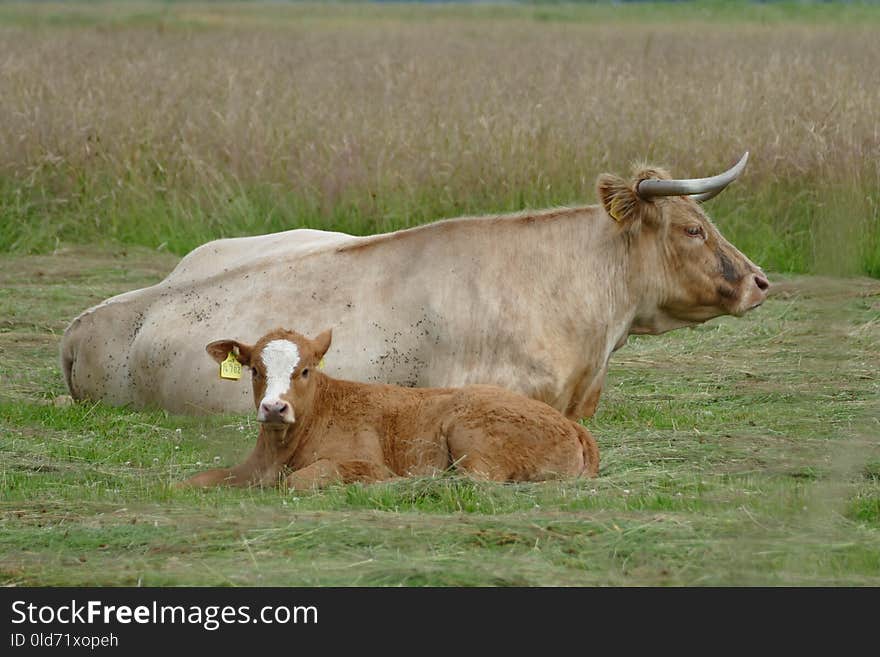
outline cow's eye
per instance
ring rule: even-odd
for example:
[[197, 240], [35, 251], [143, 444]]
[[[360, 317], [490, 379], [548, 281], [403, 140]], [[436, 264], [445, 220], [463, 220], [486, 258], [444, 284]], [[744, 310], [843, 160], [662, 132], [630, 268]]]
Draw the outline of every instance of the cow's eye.
[[303, 378], [307, 378], [309, 373], [309, 369], [307, 368], [306, 368], [301, 371], [301, 377]]
[[701, 226], [689, 226], [685, 229], [688, 235], [694, 237], [698, 237], [703, 235], [703, 230]]

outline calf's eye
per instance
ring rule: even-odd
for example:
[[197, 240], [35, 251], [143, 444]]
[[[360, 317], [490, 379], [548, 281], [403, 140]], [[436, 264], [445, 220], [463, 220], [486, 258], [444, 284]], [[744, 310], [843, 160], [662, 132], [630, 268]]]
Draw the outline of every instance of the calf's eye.
[[301, 375], [302, 378], [307, 378], [309, 373], [309, 369], [307, 368], [306, 368], [302, 370]]
[[703, 231], [702, 227], [698, 226], [690, 226], [686, 228], [687, 235], [694, 237], [703, 236]]

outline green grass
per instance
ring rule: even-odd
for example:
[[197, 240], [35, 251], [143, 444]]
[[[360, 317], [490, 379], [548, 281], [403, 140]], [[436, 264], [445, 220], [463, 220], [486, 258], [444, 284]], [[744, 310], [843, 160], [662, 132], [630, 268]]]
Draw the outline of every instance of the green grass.
[[880, 585], [880, 284], [873, 280], [772, 276], [777, 288], [765, 306], [743, 319], [726, 318], [664, 336], [636, 338], [615, 355], [599, 411], [588, 424], [599, 441], [603, 464], [598, 479], [511, 485], [477, 483], [453, 474], [388, 484], [335, 486], [323, 491], [291, 494], [280, 490], [177, 491], [170, 485], [213, 463], [232, 464], [247, 452], [257, 432], [253, 418], [229, 416], [197, 418], [55, 401], [66, 392], [57, 366], [57, 344], [66, 322], [83, 308], [114, 293], [157, 281], [177, 260], [164, 252], [116, 249], [63, 249], [54, 255], [0, 257], [0, 582], [13, 585], [595, 585]]
[[[121, 244], [147, 246], [182, 255], [211, 239], [261, 234], [305, 227], [365, 235], [396, 230], [443, 218], [546, 207], [559, 204], [559, 199], [539, 192], [518, 192], [508, 197], [474, 195], [467, 199], [450, 198], [440, 190], [420, 190], [419, 195], [387, 198], [380, 212], [372, 211], [356, 199], [341, 202], [327, 212], [316, 199], [264, 189], [220, 190], [197, 201], [169, 197], [142, 202], [104, 203], [97, 208], [89, 195], [57, 211], [47, 199], [23, 203], [11, 193], [5, 196], [0, 185], [0, 252], [45, 253], [64, 243]], [[880, 278], [880, 205], [874, 206], [855, 189], [826, 194], [818, 204], [815, 195], [799, 194], [778, 186], [753, 191], [731, 190], [707, 209], [728, 239], [764, 269], [790, 273], [825, 273], [837, 275], [866, 275]], [[594, 202], [590, 197], [579, 202]]]

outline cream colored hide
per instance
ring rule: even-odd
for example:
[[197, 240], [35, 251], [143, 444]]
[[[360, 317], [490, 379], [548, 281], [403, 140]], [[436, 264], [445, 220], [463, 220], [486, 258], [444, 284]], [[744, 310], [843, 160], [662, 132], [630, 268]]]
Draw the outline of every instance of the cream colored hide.
[[[247, 412], [254, 408], [250, 384], [219, 379], [217, 365], [204, 357], [204, 344], [222, 337], [250, 343], [277, 325], [295, 326], [308, 335], [333, 325], [335, 340], [326, 358], [326, 373], [338, 378], [412, 386], [457, 387], [475, 383], [497, 384], [545, 402], [573, 418], [593, 414], [610, 356], [633, 333], [659, 333], [726, 314], [739, 315], [763, 302], [768, 284], [758, 268], [724, 239], [692, 198], [680, 196], [644, 200], [635, 195], [645, 171], [629, 181], [606, 175], [598, 182], [602, 205], [500, 216], [448, 220], [386, 235], [363, 237], [307, 229], [207, 243], [188, 254], [161, 284], [114, 297], [78, 316], [66, 330], [61, 347], [61, 364], [74, 398], [163, 408], [180, 413]], [[660, 170], [647, 170], [652, 177], [669, 177]]]

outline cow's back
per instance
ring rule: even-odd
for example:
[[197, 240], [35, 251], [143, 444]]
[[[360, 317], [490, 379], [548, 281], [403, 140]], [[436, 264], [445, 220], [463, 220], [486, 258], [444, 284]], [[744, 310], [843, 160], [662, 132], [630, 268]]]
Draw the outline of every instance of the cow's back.
[[[248, 281], [253, 273], [255, 282], [264, 263], [295, 261], [321, 251], [333, 249], [356, 238], [345, 234], [305, 229], [299, 229], [261, 236], [215, 240], [197, 248], [185, 256], [164, 280], [155, 285], [114, 296], [83, 312], [69, 324], [61, 341], [61, 366], [70, 394], [77, 399], [100, 399], [116, 405], [157, 406], [180, 412], [230, 410], [247, 411], [252, 403], [248, 385], [225, 386], [216, 391], [207, 389], [195, 395], [191, 385], [182, 384], [184, 370], [205, 370], [204, 341], [198, 327], [209, 309], [204, 302], [204, 289], [216, 288], [221, 294], [212, 296], [211, 304], [221, 326], [244, 311], [231, 294], [227, 305], [222, 302], [223, 279]], [[171, 376], [176, 384], [165, 390]]]
[[344, 233], [309, 229], [295, 229], [265, 235], [214, 240], [198, 247], [182, 258], [162, 283], [178, 285], [193, 284], [237, 270], [246, 270], [256, 267], [260, 261], [281, 259], [290, 260], [300, 258], [362, 239]]

